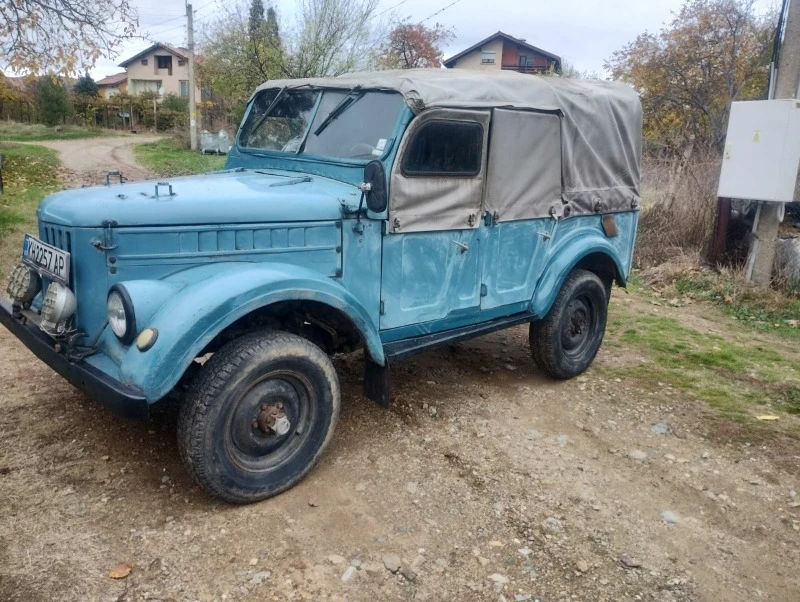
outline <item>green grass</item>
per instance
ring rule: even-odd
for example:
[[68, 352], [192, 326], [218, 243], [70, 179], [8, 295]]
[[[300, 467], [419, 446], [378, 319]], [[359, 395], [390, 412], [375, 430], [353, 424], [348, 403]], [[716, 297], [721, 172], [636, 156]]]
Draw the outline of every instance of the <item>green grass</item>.
[[689, 278], [682, 278], [675, 281], [673, 285], [677, 294], [693, 299], [710, 301], [720, 306], [724, 312], [741, 322], [759, 331], [771, 332], [785, 338], [800, 340], [800, 296], [793, 291], [783, 294], [773, 291], [756, 287], [745, 287], [734, 279], [714, 278], [702, 274]]
[[26, 124], [14, 122], [0, 121], [0, 141], [16, 141], [29, 142], [59, 140], [68, 140], [113, 135], [113, 132], [76, 126], [63, 125], [54, 128], [39, 124]]
[[797, 355], [784, 351], [772, 344], [757, 340], [732, 324], [724, 331], [726, 336], [704, 333], [682, 325], [675, 318], [637, 313], [617, 304], [612, 304], [608, 325], [608, 341], [611, 346], [635, 350], [642, 361], [636, 365], [605, 370], [611, 376], [634, 381], [652, 391], [661, 391], [665, 385], [673, 386], [694, 398], [705, 402], [727, 419], [740, 423], [754, 423], [757, 414], [800, 414], [800, 362]]
[[0, 282], [4, 282], [10, 265], [14, 263], [21, 250], [22, 238], [26, 232], [36, 233], [36, 208], [44, 196], [58, 189], [59, 183], [56, 173], [59, 163], [56, 152], [47, 148], [31, 145], [19, 145], [0, 143], [0, 152], [6, 157], [3, 169], [4, 194], [0, 196], [0, 278]]
[[161, 176], [167, 177], [202, 173], [222, 169], [226, 160], [226, 156], [205, 155], [185, 149], [176, 140], [166, 138], [154, 142], [139, 144], [133, 147], [136, 159], [144, 166]]

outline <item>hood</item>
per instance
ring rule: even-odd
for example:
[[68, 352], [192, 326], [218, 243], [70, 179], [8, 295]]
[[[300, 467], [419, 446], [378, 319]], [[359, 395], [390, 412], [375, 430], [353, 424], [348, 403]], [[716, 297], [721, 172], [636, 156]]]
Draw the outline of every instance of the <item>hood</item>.
[[[355, 207], [360, 199], [358, 189], [351, 185], [322, 177], [287, 171], [239, 169], [186, 177], [115, 184], [70, 190], [54, 194], [44, 199], [38, 208], [39, 221], [74, 227], [99, 227], [107, 220], [113, 220], [120, 226], [150, 226], [331, 220], [342, 218], [342, 206]], [[161, 183], [156, 197], [156, 185]]]

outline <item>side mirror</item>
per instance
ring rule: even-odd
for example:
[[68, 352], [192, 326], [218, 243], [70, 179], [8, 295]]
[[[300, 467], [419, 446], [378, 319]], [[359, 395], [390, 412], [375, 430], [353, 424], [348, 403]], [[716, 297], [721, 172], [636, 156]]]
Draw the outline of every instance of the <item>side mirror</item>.
[[379, 160], [374, 160], [367, 164], [364, 171], [364, 183], [369, 186], [365, 186], [366, 203], [369, 210], [376, 213], [384, 212], [388, 204], [387, 195], [386, 177], [383, 165]]

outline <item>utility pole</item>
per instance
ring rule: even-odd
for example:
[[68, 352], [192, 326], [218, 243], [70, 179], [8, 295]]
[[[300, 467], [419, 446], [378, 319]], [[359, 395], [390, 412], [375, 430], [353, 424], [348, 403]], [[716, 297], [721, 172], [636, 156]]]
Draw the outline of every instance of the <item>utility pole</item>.
[[[766, 286], [771, 282], [779, 225], [783, 218], [784, 208], [783, 203], [760, 202], [756, 215], [756, 222], [753, 233], [754, 237], [749, 253], [747, 265], [747, 280], [755, 284]], [[775, 70], [774, 94], [769, 98], [788, 99], [800, 97], [800, 0], [789, 0], [783, 41], [779, 52], [778, 63], [774, 66]], [[795, 187], [794, 200], [799, 201], [800, 179]]]
[[197, 132], [195, 86], [195, 68], [193, 18], [193, 14], [192, 5], [187, 3], [186, 7], [188, 38], [188, 54], [189, 88], [188, 92], [189, 102], [189, 117], [190, 139], [190, 146], [192, 151], [196, 151], [198, 146]]

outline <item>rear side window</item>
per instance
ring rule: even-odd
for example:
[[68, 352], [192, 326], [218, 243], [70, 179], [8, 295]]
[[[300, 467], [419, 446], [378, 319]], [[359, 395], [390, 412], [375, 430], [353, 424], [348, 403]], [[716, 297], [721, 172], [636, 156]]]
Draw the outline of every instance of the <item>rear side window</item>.
[[463, 121], [433, 120], [426, 123], [415, 132], [404, 157], [402, 168], [403, 174], [409, 176], [441, 176], [445, 175], [456, 176], [475, 176], [481, 171], [481, 156], [483, 144], [483, 128], [479, 123]]

